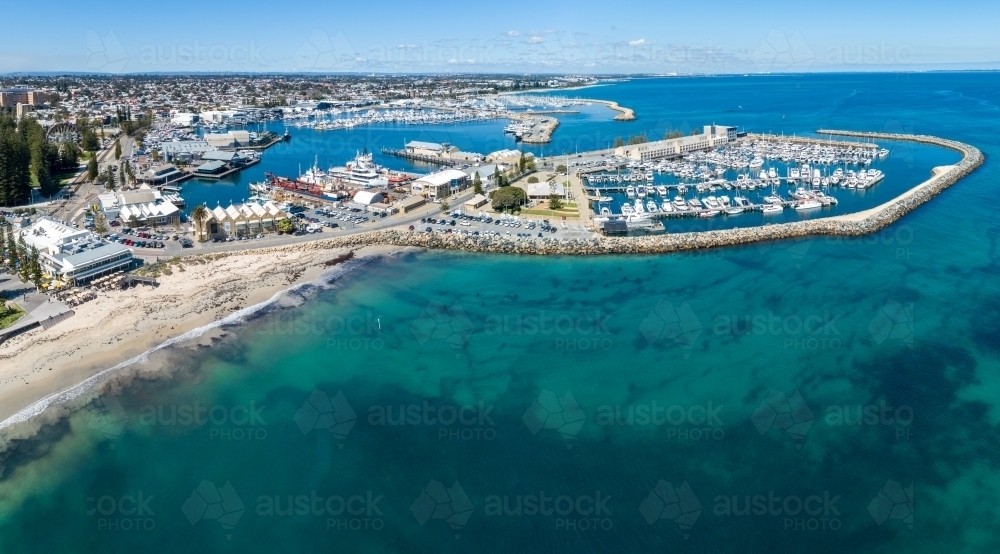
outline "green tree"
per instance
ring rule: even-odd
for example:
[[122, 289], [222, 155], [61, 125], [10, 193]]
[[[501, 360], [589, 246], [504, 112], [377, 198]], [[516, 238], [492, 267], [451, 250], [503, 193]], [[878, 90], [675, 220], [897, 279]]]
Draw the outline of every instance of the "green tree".
[[90, 152], [97, 152], [100, 148], [100, 143], [97, 137], [91, 129], [88, 128], [83, 131], [81, 138], [81, 143], [83, 150]]
[[565, 173], [567, 172], [567, 168], [565, 165], [561, 164], [556, 167], [556, 172], [559, 173]]
[[550, 209], [554, 210], [558, 210], [562, 208], [562, 198], [557, 194], [554, 193], [549, 195], [548, 199], [549, 201], [549, 205]]
[[528, 177], [527, 182], [527, 183], [531, 184], [538, 183], [539, 181], [538, 177], [533, 175], [533, 176]]
[[37, 288], [42, 284], [43, 271], [41, 266], [39, 252], [36, 247], [32, 246], [30, 250], [28, 266], [29, 268], [28, 273], [31, 280]]
[[443, 213], [449, 212], [450, 206], [447, 200], [443, 200], [440, 204], [440, 211]]
[[30, 273], [29, 252], [23, 236], [18, 239], [17, 247], [18, 269], [19, 275], [22, 281], [26, 283], [29, 282]]
[[492, 199], [492, 207], [497, 211], [517, 210], [526, 200], [527, 196], [524, 190], [517, 187], [506, 186], [493, 192]]
[[115, 141], [115, 158], [116, 160], [120, 160], [122, 154], [122, 150], [121, 146], [120, 141], [121, 140], [117, 139]]
[[108, 232], [107, 222], [106, 218], [102, 212], [98, 211], [95, 215], [94, 220], [94, 231], [99, 234], [103, 234]]
[[473, 182], [473, 188], [474, 194], [483, 194], [483, 189], [481, 177], [477, 171], [474, 175]]
[[134, 214], [129, 217], [128, 221], [129, 227], [134, 229], [135, 228], [139, 227], [139, 221], [136, 215], [135, 216]]
[[87, 179], [91, 181], [96, 181], [99, 175], [99, 167], [95, 156], [91, 156], [87, 166]]
[[33, 152], [29, 145], [28, 138], [21, 130], [26, 130], [26, 126], [22, 126], [20, 131], [15, 125], [12, 119], [8, 117], [0, 117], [0, 206], [15, 206], [27, 202], [30, 197]]
[[191, 213], [191, 217], [195, 224], [196, 233], [200, 240], [204, 232], [204, 224], [208, 219], [210, 214], [206, 206], [203, 204], [194, 208]]
[[620, 137], [616, 137], [614, 143], [614, 147], [616, 148], [624, 146], [624, 140]]
[[292, 233], [294, 230], [294, 225], [292, 221], [288, 218], [284, 218], [277, 222], [276, 227], [279, 232], [286, 233]]

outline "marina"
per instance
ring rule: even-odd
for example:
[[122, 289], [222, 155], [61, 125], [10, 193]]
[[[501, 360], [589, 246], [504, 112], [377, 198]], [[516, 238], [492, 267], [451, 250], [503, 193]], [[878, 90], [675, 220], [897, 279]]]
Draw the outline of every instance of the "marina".
[[737, 141], [711, 150], [688, 153], [679, 159], [640, 162], [628, 160], [612, 162], [613, 173], [606, 167], [582, 174], [584, 191], [600, 199], [594, 204], [598, 222], [611, 218], [622, 218], [631, 223], [653, 219], [727, 217], [756, 212], [769, 217], [789, 209], [802, 214], [839, 204], [838, 191], [863, 192], [878, 185], [886, 177], [882, 170], [869, 166], [889, 157], [889, 150], [870, 143], [772, 139], [751, 135]]

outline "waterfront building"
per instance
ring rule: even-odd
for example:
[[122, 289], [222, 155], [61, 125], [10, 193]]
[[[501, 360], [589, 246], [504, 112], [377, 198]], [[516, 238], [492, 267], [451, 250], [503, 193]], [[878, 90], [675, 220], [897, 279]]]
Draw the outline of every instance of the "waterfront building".
[[154, 225], [166, 226], [180, 223], [180, 211], [175, 204], [163, 198], [160, 192], [151, 188], [147, 185], [142, 185], [136, 190], [105, 193], [98, 196], [102, 211], [108, 220], [118, 219], [127, 224], [134, 215], [141, 225]]
[[221, 161], [207, 161], [194, 169], [195, 174], [200, 175], [216, 175], [226, 170], [226, 163]]
[[432, 157], [445, 158], [450, 159], [451, 152], [459, 152], [458, 148], [445, 143], [441, 144], [421, 141], [411, 141], [405, 144], [405, 152], [410, 155]]
[[154, 167], [138, 176], [137, 181], [147, 184], [156, 185], [162, 185], [179, 180], [185, 177], [185, 174], [174, 166], [169, 164], [163, 164]]
[[250, 131], [242, 130], [235, 130], [224, 133], [216, 134], [205, 134], [204, 139], [209, 145], [219, 149], [247, 147], [251, 145]]
[[96, 234], [89, 231], [77, 229], [58, 222], [48, 217], [42, 217], [19, 232], [28, 246], [36, 248], [39, 252], [39, 260], [44, 272], [48, 275], [80, 284], [113, 272], [131, 267], [133, 260], [133, 252], [123, 245], [106, 241]]
[[419, 178], [411, 184], [411, 193], [418, 194], [430, 199], [438, 199], [445, 198], [453, 194], [469, 187], [471, 182], [466, 174], [462, 171], [454, 169], [448, 169]]
[[254, 235], [275, 230], [276, 223], [282, 219], [287, 219], [288, 215], [271, 202], [260, 204], [253, 203], [238, 205], [231, 205], [226, 208], [219, 206], [209, 211], [209, 217], [204, 223], [204, 229], [209, 239], [225, 239], [231, 236], [243, 236]]
[[188, 162], [200, 158], [205, 154], [216, 149], [203, 140], [187, 140], [185, 141], [173, 141], [163, 142], [160, 146], [160, 151], [165, 161], [170, 162], [177, 160]]
[[737, 131], [735, 127], [711, 125], [706, 125], [700, 134], [639, 144], [622, 146], [615, 149], [615, 155], [639, 161], [645, 161], [662, 158], [679, 157], [691, 152], [710, 149], [737, 140]]

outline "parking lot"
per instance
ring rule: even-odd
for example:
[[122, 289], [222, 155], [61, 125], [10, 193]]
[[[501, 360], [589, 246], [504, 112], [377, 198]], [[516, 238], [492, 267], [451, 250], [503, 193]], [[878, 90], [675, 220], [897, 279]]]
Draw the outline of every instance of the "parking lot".
[[501, 215], [496, 218], [489, 216], [475, 216], [456, 213], [450, 215], [439, 217], [423, 218], [409, 227], [409, 231], [431, 233], [449, 233], [470, 234], [474, 236], [499, 236], [523, 238], [535, 238], [556, 237], [560, 229], [546, 220], [531, 220], [514, 216]]

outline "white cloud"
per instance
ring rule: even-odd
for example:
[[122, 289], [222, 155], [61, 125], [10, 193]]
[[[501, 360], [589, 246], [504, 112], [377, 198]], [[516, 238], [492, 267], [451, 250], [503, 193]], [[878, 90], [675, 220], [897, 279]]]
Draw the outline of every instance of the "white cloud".
[[631, 46], [640, 46], [646, 44], [646, 43], [645, 39], [640, 39], [636, 40], [633, 40], [629, 42], [630, 47]]
[[515, 37], [520, 36], [520, 33], [518, 31], [512, 30], [506, 33], [507, 36], [511, 37]]
[[543, 40], [542, 37], [538, 36], [534, 36], [527, 42], [530, 44], [539, 44], [544, 42], [544, 38]]

